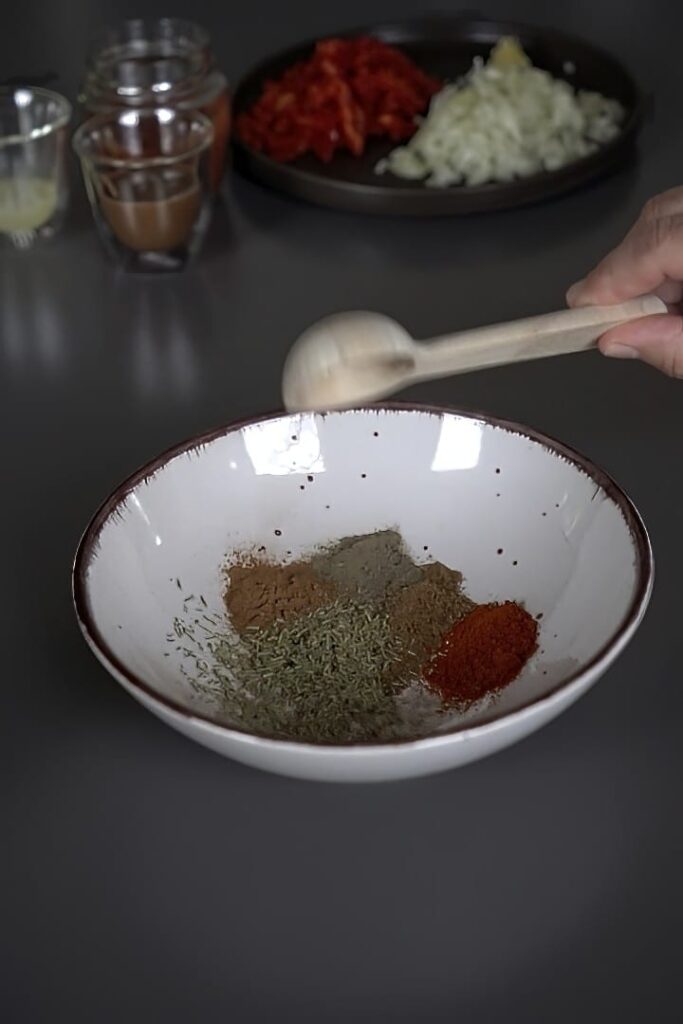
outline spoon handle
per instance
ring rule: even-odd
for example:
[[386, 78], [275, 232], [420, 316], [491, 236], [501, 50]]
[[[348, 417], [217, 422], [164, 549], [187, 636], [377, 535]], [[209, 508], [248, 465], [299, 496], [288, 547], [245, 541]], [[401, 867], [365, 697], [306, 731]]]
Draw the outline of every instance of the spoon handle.
[[602, 334], [612, 326], [651, 315], [666, 313], [667, 309], [663, 301], [654, 295], [648, 295], [617, 305], [571, 309], [530, 318], [471, 330], [439, 338], [417, 347], [415, 374], [420, 377], [440, 376], [472, 371], [488, 367], [583, 351], [594, 348]]

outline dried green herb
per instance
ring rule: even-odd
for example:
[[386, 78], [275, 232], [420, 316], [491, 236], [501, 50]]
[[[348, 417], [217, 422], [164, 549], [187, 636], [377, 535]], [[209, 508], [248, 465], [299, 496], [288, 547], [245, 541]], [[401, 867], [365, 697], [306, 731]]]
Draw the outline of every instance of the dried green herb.
[[198, 625], [176, 619], [170, 640], [182, 639], [181, 652], [194, 663], [193, 673], [185, 672], [197, 692], [216, 698], [227, 720], [240, 728], [274, 737], [318, 743], [344, 743], [369, 742], [400, 735], [403, 722], [390, 676], [400, 653], [400, 643], [393, 637], [385, 612], [374, 606], [341, 599], [287, 623], [276, 623], [266, 629], [248, 629], [239, 638], [220, 622], [205, 614]]

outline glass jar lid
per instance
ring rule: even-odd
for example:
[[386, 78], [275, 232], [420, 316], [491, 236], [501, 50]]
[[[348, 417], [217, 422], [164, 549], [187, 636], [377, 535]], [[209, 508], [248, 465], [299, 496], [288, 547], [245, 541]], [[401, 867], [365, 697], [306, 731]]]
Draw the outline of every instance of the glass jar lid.
[[201, 27], [183, 19], [169, 18], [131, 19], [114, 28], [104, 30], [96, 40], [90, 51], [85, 85], [88, 93], [97, 95], [104, 93], [114, 94], [125, 100], [134, 101], [149, 96], [158, 102], [174, 90], [190, 88], [205, 75], [213, 64], [208, 35]]

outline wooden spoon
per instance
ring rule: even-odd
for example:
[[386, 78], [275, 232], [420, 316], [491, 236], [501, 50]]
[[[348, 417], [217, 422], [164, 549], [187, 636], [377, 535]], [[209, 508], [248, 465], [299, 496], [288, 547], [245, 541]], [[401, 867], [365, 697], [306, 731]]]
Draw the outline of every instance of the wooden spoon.
[[426, 342], [417, 342], [395, 321], [381, 314], [365, 312], [341, 313], [322, 320], [304, 332], [291, 349], [284, 368], [282, 386], [285, 408], [290, 411], [323, 410], [346, 407], [385, 397], [414, 383], [500, 365], [577, 352], [592, 349], [605, 331], [618, 324], [667, 311], [664, 301], [650, 294], [619, 305], [573, 309], [453, 334]]

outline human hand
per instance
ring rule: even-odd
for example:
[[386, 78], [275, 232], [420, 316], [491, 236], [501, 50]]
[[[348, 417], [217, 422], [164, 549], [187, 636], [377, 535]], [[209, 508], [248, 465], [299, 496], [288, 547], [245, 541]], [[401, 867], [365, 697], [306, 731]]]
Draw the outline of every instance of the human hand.
[[683, 378], [683, 245], [683, 187], [668, 191], [649, 200], [635, 224], [620, 244], [611, 252], [581, 281], [572, 286], [567, 293], [567, 302], [572, 307], [590, 305], [611, 305], [649, 293], [657, 294], [669, 306], [669, 313], [631, 322], [609, 330], [600, 340], [599, 347], [604, 354], [618, 358], [639, 358], [673, 377]]

